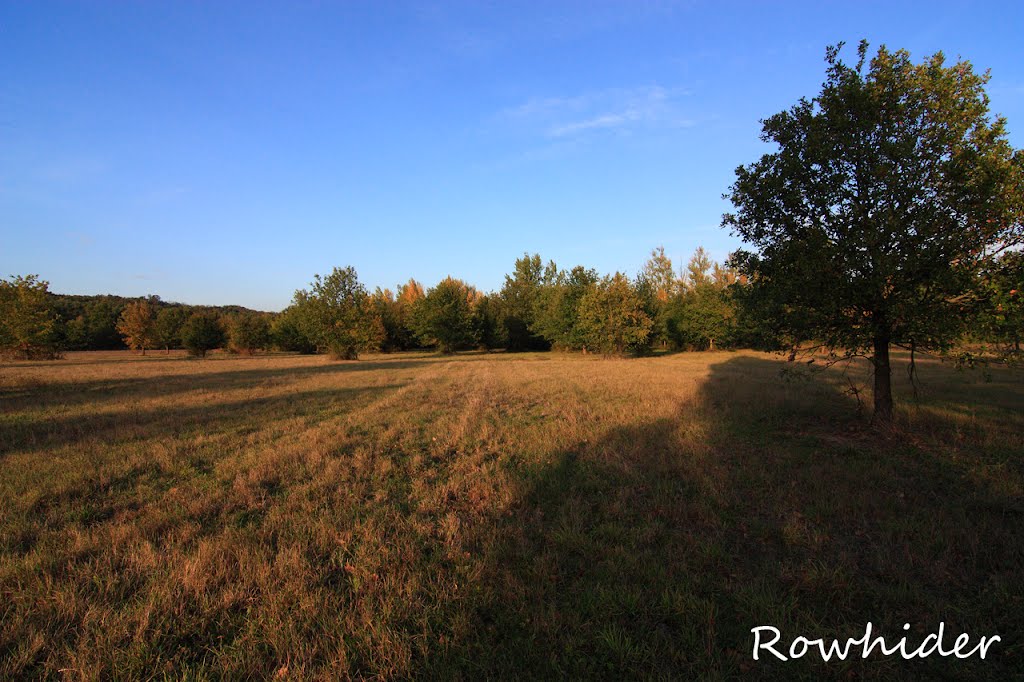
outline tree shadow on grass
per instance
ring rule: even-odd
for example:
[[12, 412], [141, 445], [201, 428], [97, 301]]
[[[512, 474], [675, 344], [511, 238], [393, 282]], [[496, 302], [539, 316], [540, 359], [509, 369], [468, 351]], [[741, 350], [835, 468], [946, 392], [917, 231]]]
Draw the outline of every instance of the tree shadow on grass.
[[[263, 397], [254, 397], [238, 401], [183, 405], [162, 405], [150, 408], [58, 417], [12, 420], [7, 424], [0, 439], [0, 457], [22, 451], [43, 449], [50, 450], [89, 441], [108, 447], [116, 443], [147, 440], [162, 437], [178, 438], [192, 434], [214, 435], [231, 434], [239, 437], [266, 428], [269, 424], [296, 418], [303, 418], [307, 426], [332, 417], [402, 387], [407, 383], [395, 383], [381, 386], [345, 387], [293, 392]], [[204, 389], [215, 390], [204, 383]]]
[[[506, 515], [479, 524], [469, 551], [487, 557], [471, 595], [455, 606], [470, 627], [448, 633], [449, 644], [433, 647], [421, 664], [428, 677], [489, 676], [598, 678], [921, 679], [1009, 679], [1022, 671], [1012, 654], [1024, 629], [1024, 540], [1019, 532], [1021, 500], [979, 484], [970, 462], [909, 444], [900, 434], [879, 438], [856, 414], [854, 403], [828, 375], [818, 375], [797, 386], [782, 386], [777, 361], [738, 356], [715, 366], [697, 399], [679, 406], [678, 416], [611, 430], [599, 440], [551, 454], [550, 463], [522, 469], [522, 494]], [[986, 660], [931, 657], [912, 661], [878, 655], [825, 664], [814, 652], [797, 661], [752, 660], [753, 626], [771, 625], [783, 631], [782, 650], [796, 637], [861, 638], [868, 621], [893, 645], [911, 623], [911, 650], [944, 621], [947, 648], [961, 631], [973, 637], [1002, 635]], [[696, 441], [680, 433], [681, 426], [699, 423], [706, 438]]]
[[[215, 392], [254, 388], [279, 380], [299, 380], [312, 377], [367, 372], [414, 369], [430, 364], [425, 360], [399, 360], [340, 362], [314, 365], [277, 368], [237, 368], [237, 364], [245, 364], [249, 359], [232, 361], [233, 368], [223, 371], [180, 374], [163, 374], [129, 378], [55, 382], [16, 388], [0, 389], [0, 397], [3, 401], [3, 412], [14, 412], [25, 408], [44, 409], [60, 406], [67, 407], [87, 404], [100, 405], [110, 400], [122, 400], [128, 396], [148, 399], [166, 397], [199, 389]], [[204, 362], [201, 360], [182, 360], [186, 362]]]

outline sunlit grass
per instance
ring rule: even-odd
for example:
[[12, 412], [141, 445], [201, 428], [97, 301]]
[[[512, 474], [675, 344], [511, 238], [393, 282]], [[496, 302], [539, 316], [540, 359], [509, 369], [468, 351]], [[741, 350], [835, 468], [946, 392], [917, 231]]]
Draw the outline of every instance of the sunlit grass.
[[[731, 677], [744, 673], [776, 678], [858, 675], [915, 679], [925, 675], [1007, 677], [1020, 670], [1024, 568], [1022, 469], [1024, 390], [1020, 374], [997, 370], [990, 381], [929, 361], [921, 364], [922, 399], [913, 403], [902, 366], [897, 368], [898, 427], [882, 436], [871, 429], [835, 372], [786, 382], [776, 357], [743, 351], [610, 360], [563, 354], [381, 355], [346, 364], [299, 356], [185, 358], [119, 353], [74, 353], [61, 362], [0, 365], [0, 678], [45, 675], [85, 679], [158, 676], [255, 677]], [[923, 635], [944, 620], [952, 630], [1004, 636], [985, 661], [753, 663], [749, 628], [766, 623], [806, 636], [858, 636], [868, 620], [893, 632], [909, 621]]]

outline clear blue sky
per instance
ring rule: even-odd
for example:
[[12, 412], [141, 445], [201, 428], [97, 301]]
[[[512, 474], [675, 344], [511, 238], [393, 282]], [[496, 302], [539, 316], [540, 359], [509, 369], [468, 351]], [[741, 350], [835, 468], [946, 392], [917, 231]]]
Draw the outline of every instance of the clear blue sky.
[[915, 61], [938, 50], [992, 70], [992, 109], [1008, 117], [1012, 142], [1024, 147], [1024, 3], [924, 2], [725, 2], [434, 3], [10, 2], [0, 6], [0, 275], [39, 273], [60, 293], [160, 294], [166, 300], [279, 309], [316, 274], [351, 263], [370, 289], [416, 278], [429, 286], [450, 273], [486, 290], [497, 289], [519, 255], [528, 250], [563, 265], [635, 272], [659, 243], [679, 265], [701, 244], [720, 259], [739, 244], [718, 226], [734, 168], [763, 154], [758, 120], [816, 93], [823, 79], [825, 45], [845, 39], [850, 55], [859, 39], [910, 50]]

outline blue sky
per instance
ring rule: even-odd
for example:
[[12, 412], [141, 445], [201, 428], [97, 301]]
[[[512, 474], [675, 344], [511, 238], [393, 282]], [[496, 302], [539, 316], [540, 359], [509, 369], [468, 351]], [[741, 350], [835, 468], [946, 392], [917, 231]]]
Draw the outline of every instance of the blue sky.
[[757, 121], [817, 92], [824, 77], [824, 47], [845, 39], [850, 55], [859, 39], [910, 50], [915, 61], [938, 50], [992, 70], [991, 109], [1007, 116], [1014, 146], [1024, 146], [1024, 3], [862, 2], [297, 3], [61, 3], [12, 1], [0, 7], [0, 275], [38, 273], [63, 293], [159, 294], [167, 300], [280, 310], [316, 274], [351, 263], [370, 289], [416, 278], [429, 286], [450, 273], [487, 290], [498, 289], [517, 256], [528, 250], [567, 267], [579, 264], [634, 274], [658, 244], [681, 266], [699, 244], [721, 260], [739, 243], [718, 227], [734, 168], [764, 154]]

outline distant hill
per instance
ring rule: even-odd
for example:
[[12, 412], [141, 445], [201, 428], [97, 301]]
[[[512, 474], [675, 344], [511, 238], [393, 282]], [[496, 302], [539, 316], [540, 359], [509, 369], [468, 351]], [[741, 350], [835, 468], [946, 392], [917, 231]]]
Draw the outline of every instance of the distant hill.
[[88, 295], [51, 293], [54, 307], [58, 313], [64, 347], [68, 350], [113, 350], [127, 348], [116, 328], [118, 319], [126, 305], [134, 301], [147, 300], [153, 305], [159, 308], [172, 307], [185, 309], [189, 312], [212, 312], [224, 318], [250, 312], [269, 314], [236, 305], [217, 306], [193, 305], [164, 301], [157, 296], [143, 297], [126, 297], [108, 294]]

